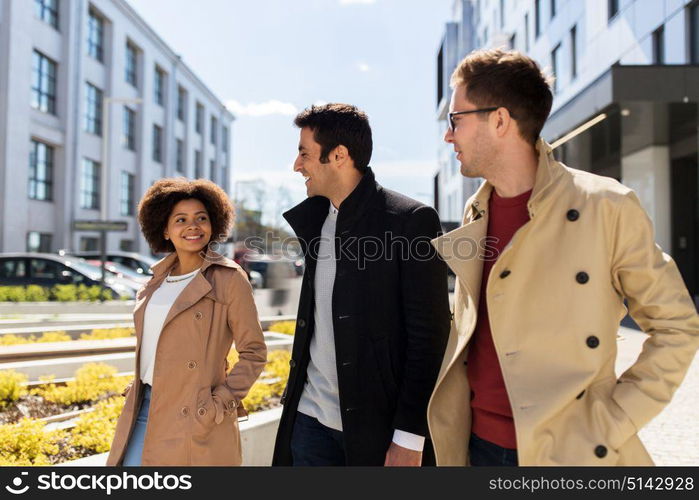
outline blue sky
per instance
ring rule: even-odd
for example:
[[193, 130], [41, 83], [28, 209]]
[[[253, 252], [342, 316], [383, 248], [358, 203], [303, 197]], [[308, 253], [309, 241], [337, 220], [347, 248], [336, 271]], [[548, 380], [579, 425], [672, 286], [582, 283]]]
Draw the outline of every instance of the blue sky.
[[[274, 212], [300, 202], [306, 196], [302, 178], [291, 170], [298, 142], [298, 130], [292, 124], [295, 113], [315, 102], [345, 102], [355, 104], [368, 113], [374, 134], [374, 151], [371, 163], [382, 185], [431, 204], [432, 178], [436, 169], [438, 129], [435, 117], [435, 91], [436, 54], [445, 23], [450, 19], [451, 0], [127, 0], [149, 24], [237, 116], [232, 133], [234, 180], [262, 179], [271, 187], [265, 211], [267, 222], [278, 220]], [[291, 194], [289, 202], [274, 200], [277, 186], [285, 186]], [[249, 188], [242, 184], [238, 187], [242, 198]]]

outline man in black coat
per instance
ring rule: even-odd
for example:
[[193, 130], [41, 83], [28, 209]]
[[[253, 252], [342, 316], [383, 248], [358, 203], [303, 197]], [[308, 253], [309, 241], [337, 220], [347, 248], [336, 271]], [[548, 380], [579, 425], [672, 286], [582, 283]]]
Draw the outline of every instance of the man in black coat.
[[294, 123], [300, 128], [299, 154], [293, 169], [305, 177], [308, 199], [284, 214], [299, 239], [306, 260], [288, 383], [282, 401], [284, 405], [272, 465], [420, 465], [427, 429], [426, 411], [446, 346], [450, 324], [446, 265], [440, 260], [429, 241], [440, 234], [440, 222], [436, 210], [378, 185], [368, 165], [372, 150], [371, 130], [366, 115], [355, 107], [338, 103], [308, 108], [297, 116]]

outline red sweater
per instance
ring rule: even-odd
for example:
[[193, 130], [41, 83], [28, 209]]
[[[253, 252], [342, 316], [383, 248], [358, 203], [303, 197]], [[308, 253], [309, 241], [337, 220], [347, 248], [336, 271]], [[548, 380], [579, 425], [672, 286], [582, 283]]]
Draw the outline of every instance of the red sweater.
[[[477, 321], [473, 335], [470, 341], [467, 362], [467, 374], [471, 389], [472, 431], [481, 438], [505, 448], [517, 449], [516, 437], [512, 411], [495, 348], [490, 327], [486, 295], [486, 289], [490, 272], [497, 259], [484, 260]], [[489, 204], [488, 239], [486, 255], [499, 256], [517, 230], [529, 220], [527, 205], [532, 190], [512, 198], [501, 198], [493, 189]], [[516, 335], [516, 331], [506, 333]]]

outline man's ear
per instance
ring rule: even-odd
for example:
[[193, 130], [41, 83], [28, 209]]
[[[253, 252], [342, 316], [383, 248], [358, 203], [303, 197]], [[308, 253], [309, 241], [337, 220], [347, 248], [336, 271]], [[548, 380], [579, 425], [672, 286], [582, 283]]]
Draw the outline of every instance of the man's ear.
[[340, 163], [344, 162], [348, 157], [349, 159], [349, 153], [347, 148], [343, 145], [339, 145], [333, 150], [332, 154], [337, 162]]

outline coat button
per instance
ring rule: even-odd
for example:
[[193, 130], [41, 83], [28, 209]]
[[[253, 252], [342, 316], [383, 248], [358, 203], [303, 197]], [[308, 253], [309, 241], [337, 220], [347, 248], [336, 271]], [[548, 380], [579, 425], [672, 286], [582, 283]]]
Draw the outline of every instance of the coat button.
[[187, 368], [191, 369], [195, 369], [197, 365], [198, 364], [194, 361], [188, 361], [187, 366]]
[[589, 276], [586, 272], [582, 271], [576, 274], [576, 281], [580, 284], [586, 284], [589, 280]]
[[232, 411], [233, 410], [237, 407], [235, 400], [230, 400], [227, 405], [228, 409]]
[[595, 449], [594, 451], [595, 455], [599, 458], [604, 458], [607, 454], [607, 449], [606, 447], [602, 445], [598, 445]]
[[507, 277], [511, 274], [511, 271], [509, 270], [505, 270], [501, 272], [500, 277], [502, 279], [506, 278]]
[[205, 416], [207, 412], [206, 408], [201, 407], [199, 408], [198, 408], [197, 412], [199, 416]]
[[296, 363], [294, 359], [292, 359], [294, 358], [290, 359], [289, 364], [291, 368], [294, 368], [296, 365]]
[[305, 320], [301, 318], [302, 319], [298, 319], [298, 326], [302, 328], [306, 326], [306, 322]]
[[600, 342], [597, 336], [590, 336], [586, 339], [586, 343], [589, 348], [593, 348], [593, 349], [599, 346]]
[[574, 209], [572, 209], [568, 211], [566, 215], [568, 220], [570, 221], [574, 221], [578, 220], [579, 216], [580, 215], [578, 211]]
[[199, 320], [202, 319], [203, 315], [200, 311], [197, 311], [195, 315], [195, 319]]
[[187, 416], [189, 413], [189, 408], [185, 406], [186, 407], [182, 407], [180, 411], [183, 416]]

